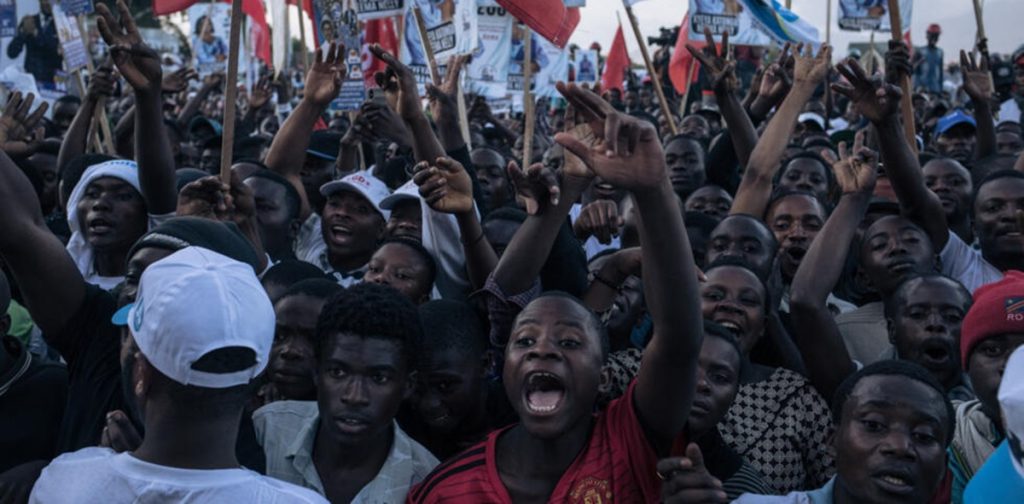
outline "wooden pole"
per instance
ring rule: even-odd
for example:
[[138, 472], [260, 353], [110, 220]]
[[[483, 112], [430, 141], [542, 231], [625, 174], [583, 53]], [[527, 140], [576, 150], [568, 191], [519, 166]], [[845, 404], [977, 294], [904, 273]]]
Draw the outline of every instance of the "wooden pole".
[[982, 7], [979, 0], [973, 0], [973, 4], [976, 21], [977, 29], [977, 38], [979, 42], [986, 38], [983, 19]]
[[227, 75], [225, 91], [225, 103], [223, 121], [223, 133], [221, 149], [220, 170], [221, 181], [229, 185], [231, 178], [231, 169], [235, 128], [236, 98], [237, 91], [238, 55], [239, 51], [241, 19], [242, 17], [241, 0], [232, 0], [231, 13], [231, 23]]
[[460, 131], [467, 148], [467, 149], [472, 150], [472, 146], [469, 128], [467, 108], [464, 95], [461, 88], [461, 73], [456, 82], [456, 89], [457, 109], [459, 121]]
[[[113, 138], [105, 109], [105, 97], [99, 97], [95, 106], [90, 131], [95, 131], [97, 124], [103, 136], [102, 142], [97, 138], [97, 144], [102, 147], [98, 149], [100, 153], [113, 154], [115, 150], [113, 143]], [[94, 75], [95, 70], [92, 60], [90, 42], [84, 17], [83, 15], [75, 16], [87, 55], [86, 61], [88, 70], [90, 75]], [[84, 98], [87, 91], [83, 82], [82, 96]]]
[[831, 34], [832, 12], [832, 0], [826, 0], [826, 43], [831, 45]]
[[311, 67], [310, 55], [310, 51], [308, 50], [305, 23], [308, 17], [301, 4], [297, 6], [299, 13], [299, 20], [300, 38], [304, 67], [304, 71], [308, 72]]
[[648, 72], [651, 77], [659, 102], [662, 114], [665, 116], [673, 135], [678, 134], [678, 129], [670, 111], [659, 76], [655, 70], [642, 36], [637, 19], [629, 5], [623, 0], [624, 6], [633, 31], [635, 35]]
[[532, 164], [532, 146], [535, 123], [533, 101], [531, 90], [532, 74], [532, 34], [531, 29], [525, 25], [523, 26], [524, 36], [523, 84], [523, 95], [524, 117], [525, 123], [524, 127], [523, 148], [523, 171]]
[[867, 59], [865, 63], [865, 69], [868, 76], [872, 76], [874, 74], [875, 64], [875, 32], [873, 29], [870, 34], [869, 41], [869, 49], [866, 55]]
[[428, 40], [427, 29], [419, 7], [414, 7], [413, 12], [417, 28], [421, 39], [421, 44], [425, 54], [432, 81], [435, 86], [441, 86], [441, 80], [432, 45]]
[[[917, 147], [914, 114], [912, 102], [910, 75], [903, 75], [900, 80], [900, 85], [903, 96], [901, 102], [904, 132], [908, 143], [915, 154], [918, 152]], [[899, 0], [888, 0], [888, 5], [891, 29], [892, 40], [902, 42], [902, 27], [901, 16], [899, 8]]]
[[698, 62], [697, 58], [692, 58], [687, 76], [686, 90], [683, 97], [682, 102], [680, 105], [680, 116], [684, 117], [688, 114], [687, 105], [693, 83], [693, 78], [696, 71], [696, 66]]

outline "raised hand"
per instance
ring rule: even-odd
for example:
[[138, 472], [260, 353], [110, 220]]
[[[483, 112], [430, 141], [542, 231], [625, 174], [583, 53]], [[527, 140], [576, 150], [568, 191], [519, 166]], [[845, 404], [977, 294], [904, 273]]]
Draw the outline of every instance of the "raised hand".
[[525, 208], [529, 215], [535, 215], [549, 204], [553, 206], [558, 204], [561, 192], [558, 179], [555, 173], [541, 163], [535, 163], [529, 166], [526, 170], [522, 170], [516, 162], [512, 160], [507, 167], [509, 176], [516, 190], [516, 198]]
[[162, 84], [162, 91], [169, 94], [178, 93], [183, 91], [187, 88], [190, 81], [198, 79], [198, 74], [196, 70], [191, 68], [182, 68], [163, 77]]
[[618, 205], [614, 201], [608, 200], [596, 200], [583, 206], [578, 217], [573, 223], [573, 230], [578, 239], [585, 240], [592, 236], [596, 237], [601, 244], [609, 244], [614, 236], [618, 236], [621, 228], [625, 222], [624, 218], [619, 213]]
[[839, 159], [828, 149], [823, 150], [823, 155], [830, 163], [843, 194], [853, 194], [858, 193], [869, 194], [873, 192], [876, 180], [878, 160], [878, 154], [865, 146], [865, 134], [863, 129], [856, 132], [853, 151], [848, 150], [846, 142], [839, 142]]
[[413, 119], [422, 114], [422, 110], [414, 74], [410, 69], [391, 54], [383, 49], [379, 44], [375, 44], [369, 48], [373, 54], [388, 66], [388, 71], [374, 75], [378, 86], [385, 90], [388, 96], [390, 105], [394, 107], [401, 117], [406, 120]]
[[208, 176], [185, 185], [179, 193], [176, 212], [176, 216], [191, 216], [223, 221], [232, 219], [235, 210], [233, 198], [231, 194], [231, 186], [222, 182], [218, 176]]
[[686, 449], [686, 457], [675, 457], [663, 459], [658, 462], [656, 468], [658, 475], [664, 479], [662, 487], [662, 502], [668, 504], [727, 503], [728, 499], [721, 482], [710, 474], [704, 464], [700, 448], [695, 443], [690, 443]]
[[94, 102], [101, 97], [110, 97], [113, 93], [115, 88], [116, 78], [110, 62], [108, 61], [96, 68], [90, 78], [86, 93], [87, 99]]
[[712, 33], [709, 27], [705, 27], [704, 33], [706, 40], [704, 48], [700, 50], [689, 44], [685, 46], [693, 57], [700, 61], [709, 76], [712, 83], [712, 88], [718, 93], [733, 93], [738, 89], [739, 85], [735, 72], [735, 61], [730, 59], [731, 49], [728, 32], [723, 32], [720, 53], [716, 48]]
[[836, 66], [837, 71], [847, 79], [848, 83], [832, 83], [832, 89], [848, 98], [857, 104], [857, 110], [865, 117], [876, 124], [893, 117], [899, 113], [902, 92], [898, 86], [868, 77], [857, 61], [853, 59], [848, 59]]
[[447, 114], [457, 119], [457, 96], [459, 79], [462, 69], [469, 60], [469, 55], [457, 55], [449, 58], [445, 77], [440, 86], [436, 86], [431, 83], [425, 84], [431, 115], [437, 120]]
[[273, 92], [269, 76], [264, 76], [258, 81], [249, 94], [248, 100], [249, 110], [255, 111], [264, 107], [269, 101]]
[[972, 102], [979, 103], [987, 103], [991, 102], [994, 92], [994, 85], [989, 67], [989, 62], [987, 57], [981, 56], [980, 66], [976, 61], [974, 53], [969, 54], [961, 49], [960, 54], [961, 67], [963, 76], [963, 90], [971, 98]]
[[143, 440], [124, 411], [118, 410], [110, 411], [106, 416], [106, 423], [102, 431], [99, 446], [110, 448], [118, 453], [137, 450]]
[[462, 214], [472, 212], [474, 207], [471, 179], [463, 166], [458, 162], [450, 158], [443, 157], [437, 159], [433, 166], [425, 162], [420, 162], [415, 166], [413, 180], [419, 187], [419, 192], [421, 196], [433, 210], [443, 213], [454, 214]]
[[370, 135], [382, 137], [396, 142], [404, 146], [413, 146], [413, 140], [410, 132], [401, 117], [384, 102], [369, 100], [362, 105], [360, 113], [361, 123], [368, 131]]
[[29, 156], [37, 150], [44, 137], [44, 130], [40, 123], [49, 105], [45, 102], [41, 103], [33, 112], [29, 113], [34, 100], [34, 94], [29, 94], [23, 99], [20, 92], [16, 92], [10, 98], [0, 117], [0, 149], [13, 158], [21, 158]]
[[913, 67], [910, 61], [909, 51], [905, 43], [901, 40], [889, 40], [889, 49], [885, 56], [885, 73], [886, 80], [897, 85], [904, 76], [908, 76], [912, 74]]
[[794, 53], [794, 64], [793, 77], [795, 82], [805, 83], [816, 86], [824, 80], [831, 65], [831, 46], [828, 44], [822, 44], [817, 55], [813, 55], [813, 48], [809, 45], [805, 46], [800, 43]]
[[163, 76], [159, 58], [156, 52], [144, 43], [132, 16], [123, 0], [117, 0], [117, 8], [121, 18], [117, 21], [105, 4], [100, 3], [96, 5], [98, 30], [110, 49], [111, 57], [120, 72], [137, 93], [155, 94], [161, 92]]
[[568, 84], [559, 82], [556, 87], [572, 106], [577, 116], [590, 131], [586, 135], [592, 135], [593, 140], [589, 142], [581, 140], [577, 124], [567, 119], [566, 127], [578, 133], [564, 132], [557, 133], [554, 140], [566, 148], [567, 175], [572, 168], [569, 153], [575, 154], [588, 167], [608, 183], [632, 191], [651, 189], [668, 182], [663, 150], [653, 125], [646, 121], [637, 119], [617, 111], [599, 96], [572, 83]]
[[225, 79], [225, 75], [219, 72], [215, 72], [208, 75], [204, 77], [202, 82], [202, 86], [207, 89], [213, 89], [218, 87], [222, 85]]
[[324, 58], [323, 47], [317, 49], [314, 56], [312, 65], [306, 76], [303, 98], [320, 107], [325, 108], [338, 96], [347, 70], [344, 62], [345, 46], [336, 43], [332, 43], [327, 47], [326, 58]]

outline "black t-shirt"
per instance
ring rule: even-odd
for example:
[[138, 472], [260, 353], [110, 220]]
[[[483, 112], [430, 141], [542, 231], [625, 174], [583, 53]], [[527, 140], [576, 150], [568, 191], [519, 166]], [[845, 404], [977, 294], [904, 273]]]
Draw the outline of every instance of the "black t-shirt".
[[14, 363], [0, 378], [0, 473], [20, 464], [34, 460], [49, 459], [54, 456], [57, 436], [64, 410], [67, 392], [68, 378], [67, 370], [61, 364], [39, 362], [13, 337], [5, 336], [0, 352], [8, 352], [14, 358]]
[[119, 409], [124, 410], [124, 402], [120, 366], [120, 328], [111, 323], [111, 317], [116, 311], [116, 301], [111, 294], [92, 284], [86, 287], [84, 299], [77, 312], [68, 322], [63, 332], [55, 335], [45, 335], [46, 340], [62, 355], [68, 365], [68, 395], [65, 413], [57, 440], [57, 454], [72, 451], [98, 444], [107, 413]]

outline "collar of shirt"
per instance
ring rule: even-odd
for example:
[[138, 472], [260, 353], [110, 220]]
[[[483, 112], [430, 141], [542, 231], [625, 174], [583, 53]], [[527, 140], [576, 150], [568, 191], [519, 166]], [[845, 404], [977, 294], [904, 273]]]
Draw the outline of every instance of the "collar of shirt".
[[319, 255], [318, 262], [318, 266], [327, 274], [334, 278], [336, 282], [344, 287], [348, 287], [360, 282], [368, 269], [368, 264], [354, 270], [344, 272], [336, 270], [330, 263], [326, 249]]
[[[353, 504], [376, 502], [399, 502], [403, 500], [414, 479], [416, 469], [413, 453], [413, 440], [392, 420], [394, 434], [391, 448], [387, 458], [377, 475], [363, 487], [353, 500]], [[322, 496], [326, 493], [312, 458], [312, 453], [319, 422], [318, 413], [304, 420], [293, 442], [288, 448], [285, 454], [286, 459], [290, 460], [294, 468], [302, 477], [304, 481], [303, 485], [318, 491]]]

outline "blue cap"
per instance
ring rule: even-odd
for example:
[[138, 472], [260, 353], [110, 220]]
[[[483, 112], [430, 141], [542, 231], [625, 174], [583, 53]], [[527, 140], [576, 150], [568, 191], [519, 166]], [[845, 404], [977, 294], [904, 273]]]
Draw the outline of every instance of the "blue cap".
[[936, 138], [944, 134], [949, 130], [954, 127], [961, 124], [969, 124], [971, 127], [976, 129], [977, 124], [974, 118], [970, 115], [965, 113], [962, 109], [958, 108], [939, 119], [936, 128]]
[[129, 303], [114, 313], [111, 319], [112, 324], [116, 326], [124, 326], [128, 325], [128, 316], [129, 312], [135, 303]]

